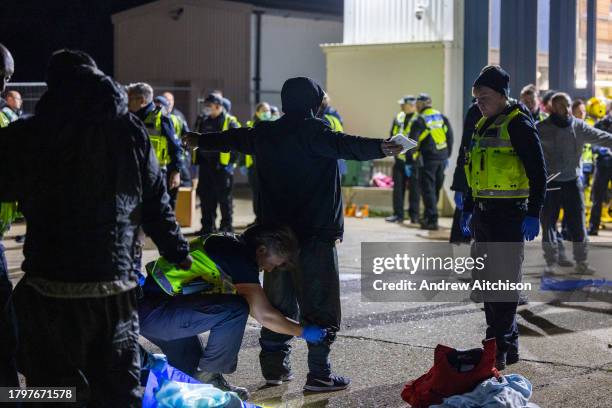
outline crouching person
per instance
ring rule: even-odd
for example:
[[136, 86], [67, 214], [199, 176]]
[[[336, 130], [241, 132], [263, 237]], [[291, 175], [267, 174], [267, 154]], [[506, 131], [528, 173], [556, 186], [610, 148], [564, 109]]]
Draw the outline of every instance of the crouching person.
[[[263, 326], [275, 332], [300, 337], [311, 343], [320, 343], [326, 335], [325, 330], [316, 326], [304, 327], [284, 316], [270, 304], [259, 282], [259, 271], [270, 272], [279, 267], [291, 266], [298, 253], [297, 239], [291, 230], [285, 226], [255, 225], [240, 235], [212, 234], [192, 241], [189, 248], [194, 262], [190, 270], [181, 270], [166, 261], [163, 257], [147, 265], [148, 276], [143, 287], [144, 296], [139, 307], [142, 335], [161, 348], [162, 352], [167, 355], [169, 364], [204, 382], [226, 391], [235, 391], [243, 400], [249, 397], [247, 389], [229, 384], [222, 375], [234, 372], [249, 312]], [[202, 346], [198, 334], [210, 331], [206, 347]]]

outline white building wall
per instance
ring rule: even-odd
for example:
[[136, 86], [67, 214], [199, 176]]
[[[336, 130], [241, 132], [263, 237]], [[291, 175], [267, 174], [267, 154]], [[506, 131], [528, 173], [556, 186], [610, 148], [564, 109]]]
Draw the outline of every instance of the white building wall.
[[360, 44], [422, 42], [453, 41], [453, 0], [344, 0], [344, 45]]
[[177, 106], [188, 113], [192, 124], [196, 114], [196, 98], [214, 89], [220, 89], [233, 101], [233, 111], [240, 116], [250, 115], [250, 97], [249, 93], [250, 79], [250, 29], [252, 6], [243, 3], [214, 0], [161, 0], [116, 14], [113, 18], [115, 40], [115, 74], [118, 80], [124, 83], [141, 81], [164, 85], [185, 87], [192, 90], [177, 98]]
[[[261, 99], [281, 108], [280, 93], [283, 82], [290, 77], [305, 76], [313, 78], [325, 88], [326, 82], [326, 66], [325, 57], [319, 45], [323, 43], [337, 43], [342, 41], [343, 23], [339, 20], [318, 18], [312, 15], [305, 15], [301, 13], [266, 13], [262, 17], [261, 79]], [[253, 20], [252, 50], [253, 66], [255, 55], [255, 23]], [[253, 77], [255, 71], [252, 67]]]

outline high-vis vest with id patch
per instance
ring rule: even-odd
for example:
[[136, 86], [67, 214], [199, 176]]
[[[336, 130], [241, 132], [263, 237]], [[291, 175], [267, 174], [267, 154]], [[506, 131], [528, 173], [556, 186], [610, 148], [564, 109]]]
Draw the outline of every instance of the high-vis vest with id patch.
[[500, 115], [485, 129], [483, 128], [487, 118], [481, 118], [477, 124], [472, 139], [472, 146], [467, 156], [465, 167], [466, 177], [474, 198], [527, 198], [529, 194], [529, 180], [522, 162], [511, 143], [508, 127], [511, 121], [519, 115], [527, 116], [517, 107], [506, 115]]
[[430, 107], [422, 111], [419, 115], [424, 120], [426, 128], [422, 131], [417, 140], [417, 145], [413, 154], [415, 160], [419, 157], [421, 144], [429, 136], [431, 136], [438, 151], [447, 148], [447, 135], [448, 129], [445, 123], [442, 113]]
[[155, 109], [149, 112], [143, 121], [146, 127], [152, 147], [158, 160], [160, 166], [167, 166], [170, 162], [170, 158], [168, 150], [168, 141], [166, 136], [162, 134], [161, 118], [162, 114], [161, 109]]

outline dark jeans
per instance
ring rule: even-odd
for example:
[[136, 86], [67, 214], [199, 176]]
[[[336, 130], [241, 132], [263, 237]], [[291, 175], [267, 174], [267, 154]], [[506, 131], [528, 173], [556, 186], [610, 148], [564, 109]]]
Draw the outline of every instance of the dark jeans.
[[559, 188], [559, 190], [551, 190], [547, 191], [541, 216], [542, 234], [543, 232], [542, 245], [545, 260], [549, 264], [553, 264], [558, 262], [564, 255], [559, 250], [559, 243], [562, 239], [557, 227], [560, 209], [564, 208], [564, 224], [573, 243], [573, 255], [576, 262], [582, 262], [586, 260], [587, 256], [586, 229], [585, 228], [584, 217], [585, 211], [583, 197], [583, 189], [581, 180], [578, 178], [574, 180], [561, 182], [551, 181], [548, 185], [548, 189]]
[[608, 199], [608, 184], [612, 179], [612, 168], [599, 165], [597, 165], [592, 188], [592, 201], [593, 201], [590, 218], [590, 229], [597, 232], [600, 226], [601, 218], [602, 206]]
[[423, 160], [423, 167], [419, 169], [420, 171], [419, 175], [424, 206], [424, 220], [426, 223], [437, 224], [438, 218], [437, 204], [439, 200], [439, 194], [444, 181], [444, 172], [445, 162], [442, 160], [429, 161], [431, 160]]
[[77, 406], [98, 407], [140, 407], [142, 395], [140, 384], [140, 356], [138, 342], [138, 322], [136, 290], [105, 297], [70, 299], [43, 296], [28, 284], [25, 276], [16, 287], [14, 293], [14, 303], [17, 316], [20, 339], [18, 362], [19, 371], [26, 376], [27, 385], [33, 387], [54, 387], [69, 386], [77, 388]]
[[[315, 324], [324, 328], [339, 329], [341, 320], [341, 311], [339, 287], [339, 274], [336, 248], [334, 241], [323, 241], [312, 238], [302, 243], [298, 267], [291, 270], [276, 271], [264, 274], [264, 290], [271, 304], [288, 317], [295, 319], [299, 317], [303, 324]], [[289, 342], [292, 337], [262, 328], [260, 342], [261, 346], [260, 361], [263, 376], [267, 379], [279, 379], [282, 375], [290, 372], [291, 368], [289, 360], [291, 348]], [[310, 374], [316, 377], [325, 377], [331, 373], [331, 366], [329, 356], [331, 343], [324, 343], [315, 345], [308, 343], [308, 366]]]
[[404, 219], [404, 200], [406, 188], [406, 184], [408, 181], [409, 205], [408, 211], [411, 219], [418, 220], [420, 203], [420, 192], [418, 182], [418, 168], [413, 165], [411, 176], [407, 178], [405, 170], [406, 162], [396, 159], [393, 168], [393, 179], [394, 183], [393, 190], [393, 209], [394, 215], [401, 219]]
[[203, 231], [212, 232], [216, 230], [216, 216], [217, 206], [219, 206], [221, 214], [220, 228], [229, 231], [232, 227], [233, 203], [232, 197], [233, 175], [222, 169], [218, 169], [214, 170], [201, 165], [197, 192], [200, 199], [201, 205], [202, 217], [201, 222]]
[[17, 331], [16, 322], [12, 300], [12, 285], [8, 277], [8, 268], [4, 252], [4, 246], [0, 242], [0, 386], [19, 386], [15, 358], [17, 346]]
[[[140, 301], [139, 312], [141, 323], [141, 334], [159, 347], [166, 356], [171, 365], [192, 376], [200, 369], [205, 372], [222, 373], [231, 373], [235, 371], [239, 352], [249, 312], [249, 306], [242, 296], [234, 295], [194, 295], [169, 297], [164, 295], [154, 297], [146, 296]], [[210, 331], [206, 346], [204, 349], [197, 335]]]
[[247, 169], [248, 182], [251, 188], [252, 192], [252, 197], [253, 211], [255, 215], [255, 221], [259, 220], [259, 209], [260, 205], [259, 200], [259, 190], [257, 177], [255, 165], [254, 164]]
[[[524, 257], [524, 244], [522, 230], [522, 225], [525, 215], [525, 206], [503, 200], [506, 203], [495, 203], [481, 208], [477, 203], [472, 220], [472, 225], [475, 243], [475, 249], [477, 256], [482, 256], [483, 251], [487, 252], [486, 270], [481, 274], [477, 274], [477, 278], [483, 276], [490, 280], [510, 278], [511, 281], [520, 281], [522, 274], [521, 270]], [[516, 310], [518, 302], [518, 293], [515, 300], [509, 301], [487, 301], [491, 296], [484, 292], [485, 300], [484, 304], [487, 327], [486, 332], [486, 338], [496, 338], [498, 352], [507, 352], [509, 349], [518, 353], [518, 330], [516, 322]]]

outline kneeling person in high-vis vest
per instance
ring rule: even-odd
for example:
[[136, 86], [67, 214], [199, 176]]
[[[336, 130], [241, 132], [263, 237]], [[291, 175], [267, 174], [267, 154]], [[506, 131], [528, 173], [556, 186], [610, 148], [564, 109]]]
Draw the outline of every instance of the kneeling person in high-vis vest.
[[[521, 282], [521, 271], [524, 254], [524, 240], [532, 241], [539, 233], [539, 219], [546, 190], [546, 170], [538, 132], [534, 122], [526, 107], [509, 101], [509, 75], [497, 65], [484, 68], [474, 84], [473, 92], [477, 105], [484, 116], [477, 123], [466, 158], [465, 170], [468, 186], [461, 221], [462, 230], [466, 236], [473, 236], [477, 255], [486, 257], [485, 268], [473, 277], [476, 281], [483, 277], [490, 281], [508, 279], [515, 282]], [[497, 346], [496, 367], [500, 370], [518, 361], [518, 331], [516, 321], [516, 309], [518, 301], [518, 292], [483, 292], [487, 326], [486, 338], [496, 338]]]
[[[278, 333], [300, 337], [311, 343], [320, 343], [326, 335], [326, 330], [316, 326], [303, 326], [285, 316], [271, 305], [259, 282], [259, 272], [273, 273], [276, 268], [289, 266], [293, 263], [298, 251], [298, 241], [291, 229], [287, 227], [261, 224], [247, 229], [242, 235], [224, 234], [213, 234], [196, 239], [190, 243], [190, 253], [194, 261], [190, 270], [182, 270], [167, 262], [163, 257], [147, 265], [148, 276], [143, 287], [144, 299], [140, 303], [139, 310], [141, 334], [159, 347], [168, 358], [170, 364], [195, 377], [218, 388], [236, 392], [244, 399], [249, 398], [247, 389], [230, 385], [221, 375], [234, 372], [249, 312], [263, 326]], [[198, 335], [210, 331], [206, 347], [202, 347]], [[274, 386], [292, 378], [281, 378]]]

